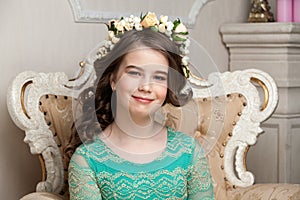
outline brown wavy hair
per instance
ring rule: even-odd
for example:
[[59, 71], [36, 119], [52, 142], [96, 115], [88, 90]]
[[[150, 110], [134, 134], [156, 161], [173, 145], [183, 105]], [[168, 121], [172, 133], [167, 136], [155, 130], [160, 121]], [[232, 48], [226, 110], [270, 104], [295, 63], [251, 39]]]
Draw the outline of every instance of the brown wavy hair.
[[104, 57], [95, 61], [94, 66], [97, 78], [95, 83], [98, 84], [85, 90], [80, 95], [79, 100], [82, 106], [81, 116], [79, 120], [77, 128], [78, 130], [84, 138], [91, 138], [103, 130], [114, 121], [112, 103], [115, 99], [110, 83], [111, 77], [116, 76], [120, 65], [123, 59], [126, 55], [128, 53], [139, 48], [150, 48], [159, 51], [167, 58], [169, 63], [167, 95], [164, 104], [169, 103], [175, 106], [182, 106], [190, 100], [192, 96], [192, 90], [184, 88], [187, 84], [184, 75], [182, 63], [182, 58], [177, 44], [169, 39], [166, 35], [149, 29], [144, 29], [141, 31], [132, 30], [125, 33], [120, 40], [108, 54]]

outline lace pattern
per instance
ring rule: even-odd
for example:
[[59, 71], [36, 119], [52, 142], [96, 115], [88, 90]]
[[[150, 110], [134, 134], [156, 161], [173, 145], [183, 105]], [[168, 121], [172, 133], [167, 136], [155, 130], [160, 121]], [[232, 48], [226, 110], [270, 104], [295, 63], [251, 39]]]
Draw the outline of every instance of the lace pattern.
[[70, 192], [70, 199], [79, 200], [83, 200], [87, 199], [94, 200], [102, 200], [101, 194], [100, 194], [96, 179], [95, 178], [95, 174], [89, 167], [85, 167], [78, 164], [73, 160], [71, 160], [69, 166], [69, 190], [73, 192]]
[[120, 158], [111, 151], [101, 142], [97, 141], [89, 146], [79, 146], [73, 156], [70, 164], [69, 173], [69, 180], [71, 199], [144, 199], [204, 199], [209, 200], [214, 199], [212, 181], [204, 152], [194, 139], [182, 133], [173, 131], [168, 128], [168, 145], [165, 152], [159, 158], [152, 162], [144, 164], [133, 163]]

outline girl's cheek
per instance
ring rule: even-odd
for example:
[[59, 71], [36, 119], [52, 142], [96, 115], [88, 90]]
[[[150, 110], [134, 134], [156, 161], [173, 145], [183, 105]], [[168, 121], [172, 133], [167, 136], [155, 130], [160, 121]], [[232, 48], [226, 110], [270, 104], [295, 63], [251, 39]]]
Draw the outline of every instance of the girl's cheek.
[[117, 83], [118, 88], [124, 90], [128, 91], [132, 91], [136, 90], [139, 86], [139, 81], [138, 79], [134, 79], [129, 77], [124, 76], [122, 77], [121, 77]]

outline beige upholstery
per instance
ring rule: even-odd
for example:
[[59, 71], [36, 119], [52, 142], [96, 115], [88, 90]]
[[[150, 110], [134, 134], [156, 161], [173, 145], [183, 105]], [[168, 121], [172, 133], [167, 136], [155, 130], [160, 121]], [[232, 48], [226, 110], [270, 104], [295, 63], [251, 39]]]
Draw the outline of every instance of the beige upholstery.
[[[251, 71], [219, 74], [225, 81], [224, 86], [226, 93], [222, 95], [210, 95], [206, 92], [198, 93], [203, 90], [195, 90], [196, 98], [181, 108], [165, 105], [163, 112], [167, 117], [166, 125], [195, 136], [207, 151], [210, 168], [213, 179], [216, 199], [221, 200], [239, 199], [270, 200], [300, 199], [300, 185], [284, 184], [256, 184], [246, 187], [240, 187], [244, 183], [242, 178], [235, 180], [235, 174], [246, 174], [240, 170], [246, 170], [246, 162], [242, 163], [242, 169], [236, 161], [240, 158], [236, 154], [240, 153], [245, 159], [247, 146], [252, 145], [255, 141], [257, 135], [246, 135], [252, 133], [260, 133], [259, 123], [267, 118], [274, 110], [277, 102], [276, 93], [269, 91], [271, 108], [267, 106], [264, 114], [259, 111], [258, 95], [254, 86], [243, 79], [249, 75], [265, 76], [262, 71]], [[60, 74], [40, 74], [27, 72], [17, 76], [8, 92], [8, 107], [13, 120], [22, 129], [26, 132], [25, 142], [29, 144], [33, 154], [40, 154], [44, 160], [42, 164], [44, 180], [37, 187], [37, 193], [29, 194], [22, 199], [68, 199], [67, 171], [70, 158], [76, 147], [80, 144], [80, 140], [76, 133], [73, 120], [72, 101], [77, 96], [72, 91], [74, 84]], [[23, 91], [28, 85], [32, 85], [27, 97], [37, 99], [22, 101]], [[237, 153], [233, 155], [229, 153], [236, 139], [242, 146], [237, 148]], [[234, 168], [234, 175], [230, 174], [230, 165]], [[242, 81], [242, 87], [238, 88], [240, 84], [234, 78]], [[255, 108], [259, 114], [250, 114]], [[56, 193], [51, 198], [49, 193]], [[252, 99], [250, 95], [257, 95]], [[218, 132], [212, 136], [211, 132]], [[266, 82], [267, 87], [271, 86]], [[248, 87], [246, 91], [243, 87]], [[200, 98], [196, 96], [204, 96]]]
[[[246, 105], [246, 101], [244, 97], [240, 94], [230, 94], [224, 97], [214, 97], [223, 102], [226, 106], [224, 118], [224, 126], [216, 142], [208, 155], [208, 159], [212, 176], [214, 181], [214, 187], [216, 199], [226, 199], [226, 191], [230, 189], [234, 189], [235, 187], [227, 181], [226, 176], [223, 169], [224, 169], [223, 159], [224, 155], [224, 148], [226, 145], [227, 141], [232, 135], [232, 130], [241, 115], [244, 105]], [[202, 142], [205, 141], [207, 131], [209, 127], [213, 120], [217, 120], [221, 117], [220, 114], [211, 111], [212, 109], [212, 98], [200, 98], [193, 100], [195, 101], [189, 104], [197, 104], [198, 112], [202, 114], [198, 116], [192, 116], [184, 112], [189, 105], [182, 108], [177, 108], [167, 105], [165, 109], [167, 109], [169, 119], [166, 123], [176, 129], [184, 131], [191, 134], [195, 133], [195, 137], [198, 138], [200, 143], [204, 143]], [[195, 126], [185, 123], [180, 123], [179, 119], [186, 118], [190, 118], [194, 117], [198, 118], [198, 124]]]
[[67, 96], [48, 95], [44, 95], [40, 100], [39, 105], [40, 111], [44, 114], [46, 122], [50, 129], [53, 134], [53, 137], [56, 143], [60, 150], [62, 156], [62, 160], [64, 172], [64, 185], [62, 189], [59, 194], [65, 196], [63, 197], [68, 197], [68, 167], [70, 159], [75, 150], [75, 148], [81, 144], [80, 138], [79, 138], [74, 126], [73, 116], [72, 109], [72, 98]]

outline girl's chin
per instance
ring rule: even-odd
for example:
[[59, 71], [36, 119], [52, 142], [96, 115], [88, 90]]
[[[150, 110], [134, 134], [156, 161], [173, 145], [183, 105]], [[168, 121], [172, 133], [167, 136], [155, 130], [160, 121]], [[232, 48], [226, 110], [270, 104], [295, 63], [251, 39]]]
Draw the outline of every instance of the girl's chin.
[[130, 115], [133, 117], [142, 119], [145, 118], [145, 119], [148, 118], [152, 118], [159, 109], [161, 107], [159, 106], [149, 109], [150, 108], [145, 109], [147, 108], [141, 108], [135, 107], [131, 109], [130, 110]]

